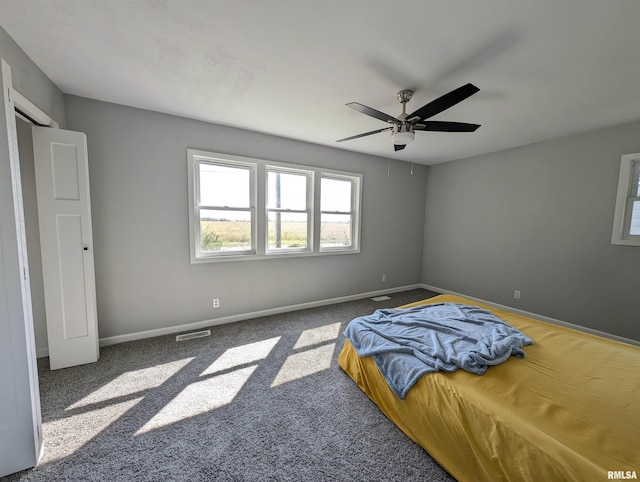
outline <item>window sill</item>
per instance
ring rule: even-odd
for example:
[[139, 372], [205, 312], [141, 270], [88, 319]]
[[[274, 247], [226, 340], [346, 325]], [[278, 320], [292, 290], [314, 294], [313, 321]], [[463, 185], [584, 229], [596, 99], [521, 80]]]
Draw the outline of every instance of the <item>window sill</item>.
[[191, 259], [191, 264], [214, 263], [244, 261], [255, 261], [273, 259], [285, 259], [309, 257], [316, 257], [337, 255], [360, 254], [360, 249], [351, 249], [349, 250], [337, 250], [317, 252], [283, 253], [230, 255], [220, 256], [205, 256]]
[[612, 246], [613, 245], [617, 245], [636, 246], [640, 246], [640, 238], [630, 238], [618, 237], [614, 237], [611, 241]]

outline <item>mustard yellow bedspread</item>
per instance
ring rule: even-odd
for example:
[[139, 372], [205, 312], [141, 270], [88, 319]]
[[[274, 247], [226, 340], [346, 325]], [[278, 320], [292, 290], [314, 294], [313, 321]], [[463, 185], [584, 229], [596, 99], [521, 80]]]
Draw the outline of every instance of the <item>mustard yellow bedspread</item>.
[[347, 339], [339, 358], [340, 366], [400, 429], [429, 453], [451, 474], [460, 481], [504, 481], [585, 482], [610, 480], [609, 471], [640, 477], [640, 348], [535, 320], [452, 295], [442, 295], [407, 306], [439, 302], [454, 302], [480, 306], [490, 310], [500, 318], [530, 336], [536, 344], [524, 348], [526, 359], [513, 358], [488, 370], [484, 376], [478, 376], [461, 370], [451, 373], [432, 373], [423, 376], [401, 401], [387, 385], [371, 357], [360, 358]]

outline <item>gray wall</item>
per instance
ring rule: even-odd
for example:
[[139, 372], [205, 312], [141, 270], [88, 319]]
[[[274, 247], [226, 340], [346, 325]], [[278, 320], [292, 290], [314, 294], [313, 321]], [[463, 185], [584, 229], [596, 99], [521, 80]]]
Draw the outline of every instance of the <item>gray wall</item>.
[[65, 119], [64, 102], [62, 93], [53, 83], [13, 40], [0, 26], [0, 56], [11, 66], [13, 87], [58, 123], [62, 129], [65, 125]]
[[[421, 281], [426, 166], [416, 166], [412, 177], [410, 164], [394, 161], [389, 177], [387, 160], [231, 128], [72, 96], [64, 96], [68, 128], [87, 133], [94, 239], [99, 331], [102, 338], [173, 326], [216, 318], [416, 284]], [[360, 254], [199, 264], [190, 264], [189, 249], [186, 148], [192, 148], [363, 173], [362, 245]], [[215, 310], [210, 306], [213, 297], [220, 298], [221, 307]], [[381, 283], [381, 274], [387, 274], [387, 283]]]
[[[640, 122], [428, 167], [423, 267], [423, 283], [640, 341], [640, 247], [610, 245], [621, 154], [640, 152]], [[513, 290], [521, 290], [521, 300], [514, 300]]]

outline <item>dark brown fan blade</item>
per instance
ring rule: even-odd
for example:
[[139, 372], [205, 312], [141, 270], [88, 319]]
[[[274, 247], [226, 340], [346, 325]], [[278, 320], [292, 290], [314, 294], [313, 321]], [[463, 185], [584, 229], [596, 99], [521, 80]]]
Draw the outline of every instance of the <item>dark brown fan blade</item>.
[[397, 151], [395, 152], [402, 150], [407, 146], [403, 144], [394, 144], [394, 151]]
[[472, 84], [469, 83], [452, 91], [430, 102], [406, 117], [407, 121], [415, 118], [426, 119], [431, 117], [453, 106], [469, 97], [479, 91], [480, 89]]
[[388, 127], [376, 130], [345, 138], [334, 141], [337, 142], [341, 142], [355, 139], [382, 132], [386, 131], [391, 130], [394, 128], [392, 127]]
[[473, 132], [481, 126], [477, 124], [442, 121], [424, 121], [414, 126], [414, 130], [427, 131], [456, 132]]
[[378, 119], [387, 122], [395, 124], [401, 123], [398, 119], [389, 115], [364, 105], [356, 102], [352, 102], [345, 105], [364, 114]]

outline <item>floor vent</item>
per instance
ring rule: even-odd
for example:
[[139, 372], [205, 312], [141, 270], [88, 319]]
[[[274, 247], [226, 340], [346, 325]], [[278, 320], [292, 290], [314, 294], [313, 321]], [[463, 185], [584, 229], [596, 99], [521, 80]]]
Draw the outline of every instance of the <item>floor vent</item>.
[[212, 335], [210, 330], [204, 330], [202, 331], [194, 332], [190, 333], [182, 334], [176, 336], [176, 341], [184, 341], [196, 338], [200, 338], [205, 337]]
[[387, 296], [377, 296], [379, 297], [374, 297], [370, 299], [377, 302], [382, 301], [383, 301], [391, 299], [391, 297]]

